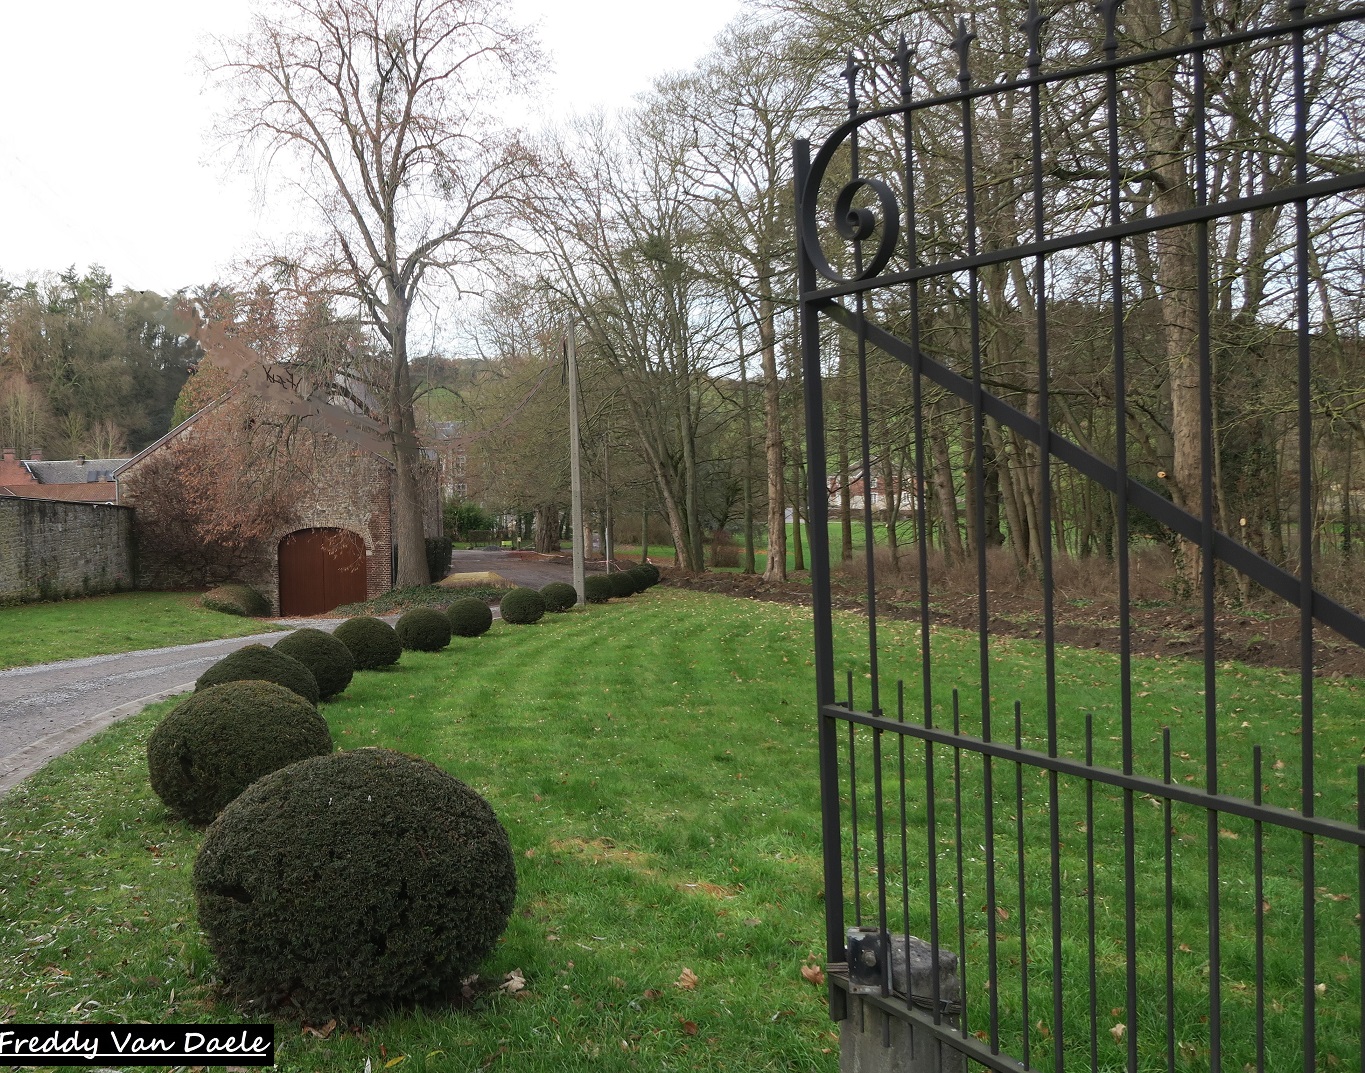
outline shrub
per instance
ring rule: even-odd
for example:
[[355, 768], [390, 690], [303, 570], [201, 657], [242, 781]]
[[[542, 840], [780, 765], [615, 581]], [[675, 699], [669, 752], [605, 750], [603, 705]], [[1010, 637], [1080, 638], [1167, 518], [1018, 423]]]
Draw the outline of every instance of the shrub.
[[153, 791], [172, 812], [191, 823], [204, 825], [259, 777], [301, 760], [330, 753], [334, 747], [326, 722], [315, 708], [286, 687], [265, 681], [233, 681], [200, 690], [165, 716], [152, 732], [147, 745], [148, 772]]
[[510, 916], [516, 891], [515, 863], [506, 833], [489, 805], [475, 791], [423, 759], [368, 747], [309, 760], [259, 780], [227, 808], [208, 831], [193, 870], [199, 921], [227, 986], [240, 1001], [272, 1012], [286, 999], [307, 1020], [367, 1017], [394, 1006], [449, 996], [494, 947]]
[[550, 612], [564, 612], [577, 605], [578, 598], [577, 591], [572, 585], [561, 582], [553, 582], [541, 588], [540, 593], [545, 602], [546, 610]]
[[500, 604], [500, 613], [504, 621], [517, 625], [533, 624], [541, 619], [546, 611], [546, 601], [537, 590], [527, 588], [515, 588], [508, 591], [503, 597]]
[[641, 571], [649, 578], [649, 583], [648, 587], [658, 584], [661, 579], [661, 573], [657, 567], [651, 563], [643, 563], [634, 569]]
[[640, 567], [636, 566], [626, 571], [626, 575], [630, 578], [635, 590], [637, 593], [646, 591], [651, 586], [652, 582], [651, 575]]
[[313, 673], [321, 699], [327, 699], [344, 691], [352, 679], [355, 667], [355, 661], [346, 645], [328, 632], [313, 628], [303, 628], [294, 631], [276, 643], [273, 649], [299, 661]]
[[273, 682], [291, 690], [314, 706], [319, 702], [320, 690], [316, 679], [307, 666], [285, 653], [260, 644], [250, 644], [230, 654], [208, 668], [195, 683], [196, 691], [228, 682], [248, 680]]
[[589, 603], [606, 603], [614, 594], [614, 588], [609, 576], [600, 574], [592, 574], [585, 577], [585, 600]]
[[394, 629], [382, 620], [369, 616], [359, 616], [346, 620], [337, 627], [334, 634], [350, 651], [357, 669], [365, 670], [381, 668], [398, 662], [401, 655], [402, 645]]
[[445, 614], [433, 608], [420, 607], [409, 610], [399, 618], [395, 628], [399, 641], [404, 649], [430, 652], [442, 650], [449, 644], [452, 634], [450, 622]]
[[271, 610], [270, 602], [259, 592], [245, 583], [230, 582], [215, 587], [207, 591], [200, 599], [201, 605], [207, 609], [229, 614], [247, 617], [259, 617], [268, 615]]
[[453, 636], [476, 637], [486, 632], [491, 626], [493, 619], [492, 611], [485, 601], [472, 597], [465, 597], [455, 601], [447, 608], [446, 615], [450, 622]]
[[636, 590], [634, 581], [627, 572], [613, 572], [606, 575], [612, 590], [612, 597], [624, 598], [634, 595]]
[[449, 575], [453, 542], [449, 536], [426, 538], [425, 547], [431, 583], [437, 582]]

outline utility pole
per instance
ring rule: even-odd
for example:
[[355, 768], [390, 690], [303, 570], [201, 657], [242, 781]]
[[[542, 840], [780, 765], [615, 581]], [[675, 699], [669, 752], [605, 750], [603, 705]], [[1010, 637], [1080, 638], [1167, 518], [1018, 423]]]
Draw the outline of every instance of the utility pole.
[[571, 518], [573, 538], [573, 584], [577, 594], [577, 604], [582, 607], [585, 603], [585, 577], [583, 533], [582, 486], [580, 462], [580, 440], [576, 343], [574, 322], [571, 317], [568, 323], [565, 346], [569, 391], [570, 468], [571, 472]]

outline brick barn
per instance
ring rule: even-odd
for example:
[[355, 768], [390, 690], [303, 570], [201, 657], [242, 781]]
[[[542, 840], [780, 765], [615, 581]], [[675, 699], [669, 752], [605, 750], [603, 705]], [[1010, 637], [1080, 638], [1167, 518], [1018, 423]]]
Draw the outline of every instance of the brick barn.
[[[229, 485], [255, 500], [269, 496], [276, 509], [259, 522], [250, 542], [206, 577], [231, 575], [264, 593], [278, 615], [322, 614], [340, 605], [372, 598], [391, 589], [397, 566], [392, 527], [396, 481], [391, 460], [320, 429], [293, 425], [285, 436], [257, 403], [239, 389], [226, 394], [182, 423], [115, 470], [120, 502], [134, 506], [149, 497], [145, 478], [161, 479], [179, 469], [178, 459], [192, 459], [200, 466], [201, 483], [214, 485], [208, 501], [232, 503], [234, 498], [222, 495]], [[139, 562], [140, 587], [190, 582], [177, 563], [157, 560], [144, 545]], [[436, 466], [429, 459], [423, 474], [425, 536], [436, 536], [442, 529]]]

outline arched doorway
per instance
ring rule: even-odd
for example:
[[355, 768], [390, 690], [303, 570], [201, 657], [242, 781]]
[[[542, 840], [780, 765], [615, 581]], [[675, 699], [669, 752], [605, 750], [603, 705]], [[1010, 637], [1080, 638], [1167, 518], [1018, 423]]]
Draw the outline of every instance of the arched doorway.
[[279, 582], [280, 614], [285, 615], [311, 615], [325, 613], [342, 604], [366, 600], [367, 594], [364, 541], [359, 534], [339, 528], [313, 528], [294, 532], [283, 538], [279, 546]]

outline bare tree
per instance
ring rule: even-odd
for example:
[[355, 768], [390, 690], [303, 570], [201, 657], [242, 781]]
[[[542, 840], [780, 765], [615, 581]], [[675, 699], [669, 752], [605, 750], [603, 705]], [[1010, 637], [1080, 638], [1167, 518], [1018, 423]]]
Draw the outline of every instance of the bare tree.
[[319, 275], [339, 281], [338, 290], [352, 298], [390, 363], [383, 405], [397, 485], [394, 538], [399, 551], [399, 586], [428, 583], [417, 464], [419, 456], [408, 342], [413, 315], [423, 295], [439, 285], [469, 286], [470, 275], [496, 251], [535, 161], [517, 139], [493, 118], [494, 97], [523, 83], [539, 56], [533, 39], [492, 0], [275, 0], [241, 38], [218, 40], [206, 65], [234, 96], [218, 128], [266, 171], [285, 162], [297, 168], [288, 175], [303, 203], [317, 210], [322, 241], [304, 256]]

